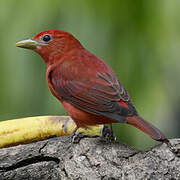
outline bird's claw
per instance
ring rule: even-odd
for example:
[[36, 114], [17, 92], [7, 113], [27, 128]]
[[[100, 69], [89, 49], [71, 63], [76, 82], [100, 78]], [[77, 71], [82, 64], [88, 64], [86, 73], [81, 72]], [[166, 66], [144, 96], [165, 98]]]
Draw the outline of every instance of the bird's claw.
[[78, 128], [77, 126], [73, 131], [71, 135], [70, 134], [71, 143], [74, 144], [79, 143], [79, 142], [84, 136], [81, 132], [77, 132]]
[[80, 141], [84, 136], [82, 133], [78, 132], [74, 134], [71, 136], [71, 142], [72, 144], [76, 144], [80, 142]]

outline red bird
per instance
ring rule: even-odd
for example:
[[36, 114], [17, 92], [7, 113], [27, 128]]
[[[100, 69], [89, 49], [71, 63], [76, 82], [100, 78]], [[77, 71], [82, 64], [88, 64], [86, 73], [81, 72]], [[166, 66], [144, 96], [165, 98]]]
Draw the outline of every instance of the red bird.
[[46, 79], [49, 87], [53, 95], [61, 102], [68, 113], [75, 122], [78, 127], [86, 128], [89, 126], [100, 124], [125, 123], [132, 125], [141, 130], [155, 140], [167, 142], [168, 141], [164, 134], [159, 130], [139, 116], [134, 106], [133, 105], [130, 97], [126, 90], [120, 82], [111, 68], [102, 60], [85, 49], [76, 38], [71, 35], [70, 33], [59, 30], [48, 30], [38, 34], [33, 38], [16, 43], [16, 47], [31, 49], [38, 53], [43, 59], [47, 65]]

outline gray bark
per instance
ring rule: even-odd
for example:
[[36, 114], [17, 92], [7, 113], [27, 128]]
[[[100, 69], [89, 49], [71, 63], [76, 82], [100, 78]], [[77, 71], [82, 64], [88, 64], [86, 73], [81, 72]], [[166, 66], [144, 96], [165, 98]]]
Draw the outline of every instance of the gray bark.
[[131, 179], [129, 180], [148, 179], [164, 180], [169, 179], [180, 179], [180, 159], [179, 155], [180, 143], [180, 139], [174, 139], [170, 141], [174, 149], [175, 153], [172, 153], [166, 144], [161, 144], [145, 151], [140, 151], [121, 143], [111, 143], [104, 141], [100, 138], [82, 138], [78, 144], [72, 144], [69, 137], [58, 137], [34, 143], [1, 149], [0, 150], [0, 180], [4, 180], [11, 179], [15, 180], [28, 179], [42, 180], [51, 179], [55, 180], [64, 179], [62, 180], [71, 179], [103, 180], [110, 179]]

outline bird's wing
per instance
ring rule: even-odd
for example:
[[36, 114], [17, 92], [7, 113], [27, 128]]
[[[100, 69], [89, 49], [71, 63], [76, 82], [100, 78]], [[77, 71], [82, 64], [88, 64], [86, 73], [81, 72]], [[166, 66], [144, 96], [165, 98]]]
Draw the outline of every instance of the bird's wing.
[[48, 78], [54, 91], [58, 94], [58, 96], [65, 100], [74, 106], [78, 108], [87, 112], [105, 116], [119, 122], [125, 122], [125, 118], [129, 113], [128, 106], [123, 107], [123, 104], [119, 103], [122, 99], [123, 102], [129, 101], [130, 98], [125, 89], [120, 83], [115, 74], [107, 72], [100, 73], [95, 71], [95, 75], [89, 79], [88, 72], [78, 72], [71, 68], [62, 69], [62, 66], [56, 66], [49, 74]]

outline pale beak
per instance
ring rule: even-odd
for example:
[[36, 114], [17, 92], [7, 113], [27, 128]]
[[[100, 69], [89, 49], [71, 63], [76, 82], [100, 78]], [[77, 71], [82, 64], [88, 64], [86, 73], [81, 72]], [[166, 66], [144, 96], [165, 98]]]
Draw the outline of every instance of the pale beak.
[[16, 43], [16, 47], [24, 48], [28, 49], [32, 49], [33, 50], [40, 47], [41, 46], [47, 45], [42, 43], [41, 43], [35, 40], [29, 39], [21, 41], [20, 41]]

